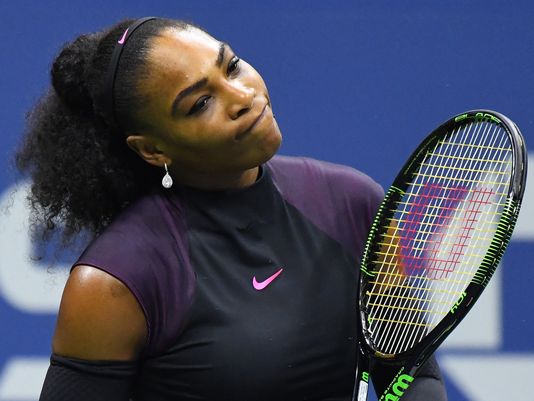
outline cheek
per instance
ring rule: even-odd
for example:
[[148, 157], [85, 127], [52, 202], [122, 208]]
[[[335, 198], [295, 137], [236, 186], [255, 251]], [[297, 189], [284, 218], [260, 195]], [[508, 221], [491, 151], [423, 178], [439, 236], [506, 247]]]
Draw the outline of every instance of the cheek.
[[234, 132], [228, 124], [220, 124], [216, 113], [207, 113], [202, 118], [174, 125], [167, 132], [167, 136], [170, 140], [171, 146], [175, 147], [177, 151], [183, 149], [200, 154], [216, 150], [233, 142]]
[[263, 87], [266, 91], [267, 90], [266, 85], [262, 77], [250, 64], [246, 63], [245, 64], [246, 68], [244, 68], [244, 73], [248, 79], [249, 79], [254, 82], [259, 86]]

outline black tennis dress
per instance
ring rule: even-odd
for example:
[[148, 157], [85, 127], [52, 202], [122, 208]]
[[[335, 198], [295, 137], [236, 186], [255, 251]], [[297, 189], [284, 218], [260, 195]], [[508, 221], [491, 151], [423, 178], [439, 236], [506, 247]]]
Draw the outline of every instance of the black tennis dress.
[[381, 187], [365, 175], [351, 168], [310, 159], [277, 156], [263, 166], [258, 180], [251, 187], [235, 190], [207, 191], [177, 186], [169, 190], [159, 189], [132, 204], [88, 247], [75, 264], [91, 265], [107, 272], [123, 282], [136, 297], [146, 317], [149, 338], [132, 383], [131, 398], [136, 401], [297, 401], [301, 400], [346, 401], [351, 400], [355, 365], [357, 326], [357, 285], [360, 258], [373, 217], [383, 196]]

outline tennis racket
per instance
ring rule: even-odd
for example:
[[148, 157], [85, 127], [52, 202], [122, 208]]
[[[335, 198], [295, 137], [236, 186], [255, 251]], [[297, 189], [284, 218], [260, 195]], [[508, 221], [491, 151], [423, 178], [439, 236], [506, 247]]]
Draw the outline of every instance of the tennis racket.
[[378, 394], [380, 401], [397, 401], [402, 397], [420, 367], [468, 313], [490, 280], [509, 241], [519, 212], [527, 172], [527, 156], [524, 140], [517, 126], [504, 115], [488, 110], [474, 110], [457, 115], [433, 131], [413, 153], [388, 190], [372, 225], [362, 258], [359, 297], [360, 319], [360, 343], [353, 400], [365, 401], [367, 397], [370, 357], [398, 367], [398, 372], [383, 394]]

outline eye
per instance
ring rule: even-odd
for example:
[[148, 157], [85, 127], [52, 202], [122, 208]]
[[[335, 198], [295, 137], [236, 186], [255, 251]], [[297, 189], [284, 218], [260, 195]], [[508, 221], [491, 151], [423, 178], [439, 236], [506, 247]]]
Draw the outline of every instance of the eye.
[[188, 116], [191, 115], [199, 113], [206, 109], [208, 104], [211, 97], [209, 96], [201, 96], [197, 101], [192, 107], [187, 114]]
[[229, 76], [234, 75], [238, 73], [240, 69], [240, 65], [239, 64], [241, 60], [236, 56], [235, 56], [229, 61], [227, 69], [227, 73]]

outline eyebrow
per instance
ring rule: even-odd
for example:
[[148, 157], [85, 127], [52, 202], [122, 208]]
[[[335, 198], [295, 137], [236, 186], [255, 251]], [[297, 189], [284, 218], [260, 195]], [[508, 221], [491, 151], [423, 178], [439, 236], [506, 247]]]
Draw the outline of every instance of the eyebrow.
[[[208, 78], [203, 78], [179, 92], [173, 102], [171, 111], [173, 116], [177, 114], [178, 108], [179, 103], [186, 97], [192, 93], [206, 86], [208, 82]], [[228, 46], [225, 42], [221, 42], [219, 48], [218, 55], [215, 64], [217, 68], [221, 67], [224, 60], [225, 51]]]
[[216, 62], [216, 66], [219, 67], [221, 67], [224, 57], [225, 51], [228, 46], [226, 43], [222, 42], [221, 41], [219, 48], [218, 57]]

